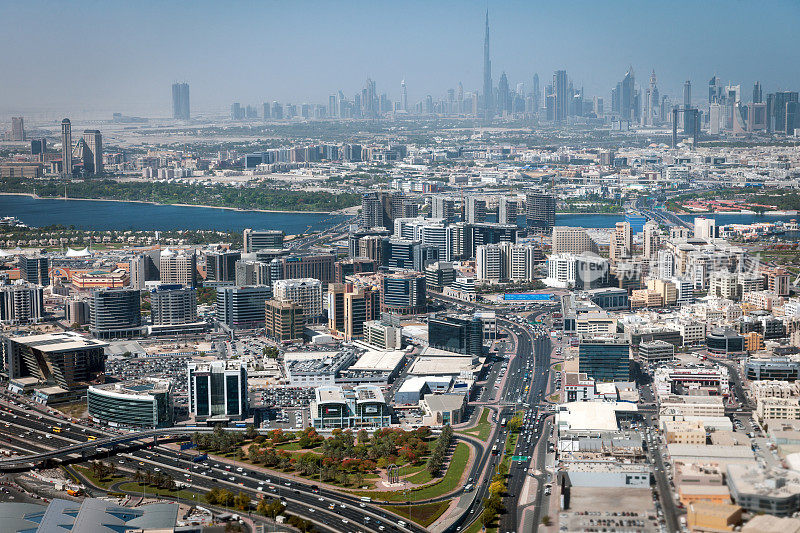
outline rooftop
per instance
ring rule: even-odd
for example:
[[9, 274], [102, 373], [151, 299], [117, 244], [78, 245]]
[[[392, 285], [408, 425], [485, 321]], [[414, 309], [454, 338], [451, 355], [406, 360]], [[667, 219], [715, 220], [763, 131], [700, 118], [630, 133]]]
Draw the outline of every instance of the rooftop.
[[48, 353], [53, 353], [78, 350], [88, 348], [105, 348], [108, 344], [76, 332], [67, 331], [69, 332], [51, 333], [36, 335], [10, 337], [11, 341]]

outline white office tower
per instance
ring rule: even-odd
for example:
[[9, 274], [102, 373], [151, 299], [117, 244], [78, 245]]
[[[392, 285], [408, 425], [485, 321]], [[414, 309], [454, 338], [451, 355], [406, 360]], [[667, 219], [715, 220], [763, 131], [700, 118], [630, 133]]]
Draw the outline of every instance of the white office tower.
[[501, 246], [505, 266], [504, 271], [508, 279], [515, 281], [530, 281], [534, 279], [535, 275], [535, 259], [537, 250], [534, 246], [523, 244], [502, 243]]
[[441, 219], [449, 223], [454, 222], [456, 218], [455, 200], [451, 198], [437, 196], [432, 198], [432, 208], [431, 212], [432, 218]]
[[476, 253], [476, 261], [477, 279], [487, 281], [500, 281], [505, 279], [503, 259], [503, 251], [501, 246], [496, 244], [489, 244], [485, 245], [478, 245]]
[[273, 285], [273, 296], [276, 300], [294, 303], [301, 307], [307, 322], [312, 322], [320, 319], [323, 314], [323, 300], [322, 281], [312, 278], [301, 278], [299, 279], [288, 279], [275, 281]]
[[[655, 270], [658, 274], [658, 279], [668, 279], [674, 276], [675, 272], [675, 260], [673, 254], [667, 250], [659, 250], [657, 254], [657, 269]], [[651, 269], [652, 272], [655, 269]]]
[[694, 284], [691, 279], [684, 277], [673, 277], [669, 280], [675, 285], [677, 296], [676, 304], [680, 306], [687, 305], [694, 303]]
[[718, 230], [715, 219], [702, 217], [698, 217], [694, 219], [694, 237], [710, 242], [714, 239], [718, 237]]
[[40, 322], [44, 314], [43, 287], [19, 281], [12, 285], [0, 286], [0, 323], [11, 325]]
[[465, 218], [467, 223], [478, 223], [485, 222], [486, 218], [486, 201], [470, 195], [466, 200]]

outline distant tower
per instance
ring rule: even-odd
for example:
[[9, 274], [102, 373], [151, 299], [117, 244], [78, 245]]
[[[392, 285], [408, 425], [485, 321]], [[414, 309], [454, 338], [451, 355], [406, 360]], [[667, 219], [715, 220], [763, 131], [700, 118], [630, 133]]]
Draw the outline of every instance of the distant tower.
[[490, 38], [488, 14], [488, 8], [486, 12], [485, 23], [484, 60], [483, 101], [484, 120], [490, 120], [493, 116], [493, 111], [492, 98], [493, 88], [491, 71], [490, 48]]
[[72, 160], [72, 149], [71, 126], [70, 119], [66, 118], [62, 120], [62, 171], [65, 176], [70, 177], [72, 176], [73, 167]]
[[567, 74], [565, 70], [559, 70], [554, 72], [553, 79], [554, 109], [554, 115], [553, 120], [557, 123], [566, 122], [568, 108], [567, 97]]
[[753, 91], [752, 102], [755, 103], [763, 103], [763, 96], [762, 87], [759, 81], [756, 81], [754, 85]]
[[103, 173], [103, 159], [102, 136], [100, 130], [85, 130], [83, 137], [85, 143], [91, 153], [90, 160], [92, 169], [87, 169], [90, 174], [98, 175]]
[[12, 117], [12, 134], [11, 141], [25, 141], [26, 139], [24, 127], [24, 117]]
[[[694, 130], [693, 114], [686, 112], [683, 113], [684, 127], [684, 134], [688, 135], [693, 134]], [[687, 110], [691, 108], [691, 81], [687, 80], [684, 85], [683, 93], [684, 101], [683, 109]]]
[[189, 120], [190, 116], [190, 110], [189, 87], [188, 83], [174, 83], [172, 86], [172, 102], [173, 118], [181, 120]]
[[538, 73], [535, 73], [533, 77], [533, 102], [534, 114], [538, 113], [538, 111], [541, 106], [541, 97], [540, 82], [539, 78]]
[[404, 78], [401, 82], [401, 107], [403, 111], [408, 112], [408, 105], [407, 88]]

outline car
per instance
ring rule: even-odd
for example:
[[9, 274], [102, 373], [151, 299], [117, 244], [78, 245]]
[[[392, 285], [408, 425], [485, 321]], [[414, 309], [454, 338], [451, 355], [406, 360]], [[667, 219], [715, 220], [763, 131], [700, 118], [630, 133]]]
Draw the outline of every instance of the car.
[[347, 524], [349, 523], [349, 520], [345, 518], [342, 518], [342, 523]]

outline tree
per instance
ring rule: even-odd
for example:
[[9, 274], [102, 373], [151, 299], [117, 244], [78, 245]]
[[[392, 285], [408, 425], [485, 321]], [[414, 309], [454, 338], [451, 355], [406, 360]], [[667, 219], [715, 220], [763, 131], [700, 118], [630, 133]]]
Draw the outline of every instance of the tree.
[[490, 509], [486, 507], [481, 514], [480, 518], [481, 524], [485, 527], [492, 523], [495, 517], [495, 512]]
[[490, 484], [489, 491], [490, 495], [494, 496], [495, 495], [501, 495], [505, 490], [505, 484], [499, 481], [495, 481]]
[[244, 511], [248, 509], [250, 504], [250, 497], [243, 492], [239, 492], [235, 497], [234, 504], [237, 509]]
[[544, 515], [542, 518], [542, 524], [546, 526], [550, 526], [551, 524], [551, 519], [549, 515]]
[[507, 426], [511, 432], [515, 432], [519, 431], [520, 427], [522, 426], [523, 422], [522, 418], [518, 416], [514, 416], [508, 421]]

